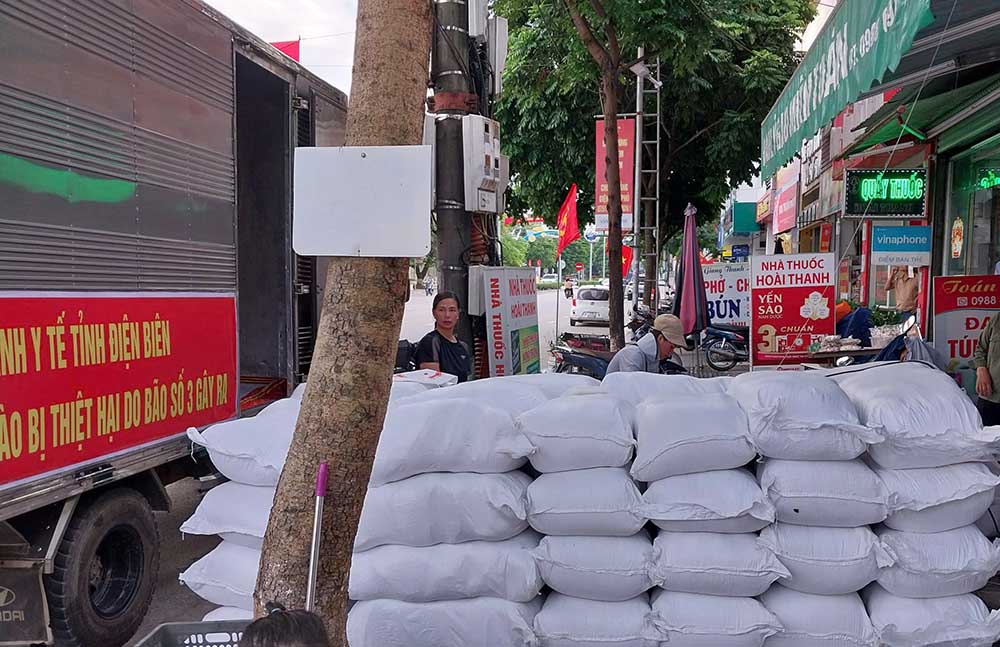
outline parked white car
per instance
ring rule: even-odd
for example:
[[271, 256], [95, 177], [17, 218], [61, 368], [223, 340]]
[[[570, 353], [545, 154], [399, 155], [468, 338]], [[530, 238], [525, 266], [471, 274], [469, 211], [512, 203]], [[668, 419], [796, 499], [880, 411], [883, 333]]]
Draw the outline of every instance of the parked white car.
[[570, 325], [574, 326], [583, 323], [596, 323], [609, 324], [609, 288], [598, 285], [596, 286], [583, 286], [577, 290], [573, 299], [570, 317]]
[[558, 274], [545, 274], [540, 277], [540, 282], [558, 282]]

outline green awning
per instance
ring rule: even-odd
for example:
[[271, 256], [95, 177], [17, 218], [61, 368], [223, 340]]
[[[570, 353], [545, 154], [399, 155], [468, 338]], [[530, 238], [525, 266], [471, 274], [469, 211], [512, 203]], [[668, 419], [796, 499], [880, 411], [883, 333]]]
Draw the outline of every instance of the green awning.
[[894, 70], [918, 31], [933, 21], [929, 0], [842, 0], [762, 124], [761, 143], [762, 162], [761, 177], [768, 177], [798, 153], [803, 140], [813, 135], [863, 92], [882, 79], [886, 72]]
[[917, 98], [917, 89], [906, 90], [881, 108], [860, 126], [869, 129], [868, 135], [846, 152], [845, 156], [857, 153], [882, 144], [892, 144], [899, 140], [906, 141], [912, 138], [923, 139], [931, 129], [985, 96], [1000, 88], [1000, 73], [951, 91], [924, 98]]

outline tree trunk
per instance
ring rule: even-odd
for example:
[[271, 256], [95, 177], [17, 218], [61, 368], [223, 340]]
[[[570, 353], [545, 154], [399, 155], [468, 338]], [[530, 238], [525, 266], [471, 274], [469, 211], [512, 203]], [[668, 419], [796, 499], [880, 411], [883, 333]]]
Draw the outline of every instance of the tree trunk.
[[606, 153], [605, 168], [605, 176], [608, 186], [608, 223], [609, 289], [609, 323], [611, 346], [612, 350], [619, 350], [625, 345], [624, 326], [624, 294], [622, 270], [622, 211], [617, 119], [618, 121], [618, 91], [617, 64], [613, 68], [602, 70], [602, 105], [604, 117], [604, 140]]
[[[324, 516], [316, 611], [324, 616], [334, 647], [344, 646], [348, 578], [355, 534], [387, 405], [393, 364], [408, 285], [408, 260], [342, 257], [331, 259], [318, 334], [306, 392], [288, 456], [281, 475], [265, 538], [254, 601], [258, 617], [267, 602], [275, 601], [294, 609], [304, 605], [314, 504], [314, 482], [319, 462], [329, 462], [330, 477]], [[359, 0], [353, 81], [347, 128], [347, 146], [420, 145], [422, 137], [431, 37], [431, 4], [425, 0]], [[371, 218], [388, 218], [392, 214], [369, 214]]]

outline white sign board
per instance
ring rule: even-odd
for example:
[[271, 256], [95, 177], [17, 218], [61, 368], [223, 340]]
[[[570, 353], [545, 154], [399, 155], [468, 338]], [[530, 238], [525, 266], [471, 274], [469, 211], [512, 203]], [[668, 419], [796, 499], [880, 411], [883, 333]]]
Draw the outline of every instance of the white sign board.
[[529, 268], [483, 268], [482, 274], [490, 369], [490, 373], [493, 377], [540, 372], [540, 353], [537, 308], [537, 300], [535, 272]]
[[712, 323], [750, 326], [750, 314], [749, 261], [730, 263], [715, 263], [702, 266], [709, 317]]
[[430, 251], [431, 239], [430, 224], [432, 176], [432, 148], [428, 146], [398, 146], [394, 147], [318, 147], [296, 148], [294, 176], [293, 248], [298, 255], [309, 256], [423, 257]]

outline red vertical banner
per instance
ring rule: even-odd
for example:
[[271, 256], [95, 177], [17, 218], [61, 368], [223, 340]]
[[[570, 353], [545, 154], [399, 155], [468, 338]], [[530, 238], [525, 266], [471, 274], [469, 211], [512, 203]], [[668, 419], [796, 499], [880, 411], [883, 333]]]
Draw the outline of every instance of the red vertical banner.
[[751, 333], [753, 365], [796, 365], [808, 359], [810, 345], [824, 335], [832, 335], [835, 331], [835, 290], [836, 260], [834, 254], [798, 254], [792, 255], [757, 256], [751, 257]]
[[0, 485], [88, 462], [119, 451], [183, 434], [188, 427], [205, 425], [232, 417], [237, 414], [237, 349], [235, 297], [231, 295], [163, 295], [146, 293], [96, 296], [85, 293], [23, 296], [18, 293], [0, 293]]
[[833, 225], [829, 223], [823, 223], [820, 228], [820, 242], [819, 249], [820, 253], [826, 253], [831, 251], [833, 229]]
[[[618, 138], [618, 147], [622, 208], [622, 231], [632, 231], [632, 216], [634, 197], [632, 189], [634, 183], [635, 167], [635, 121], [629, 117], [617, 120]], [[605, 132], [603, 119], [596, 121], [595, 138], [595, 225], [598, 232], [608, 232], [608, 185], [606, 179], [606, 149], [604, 139]]]

